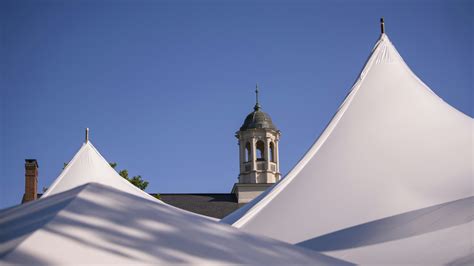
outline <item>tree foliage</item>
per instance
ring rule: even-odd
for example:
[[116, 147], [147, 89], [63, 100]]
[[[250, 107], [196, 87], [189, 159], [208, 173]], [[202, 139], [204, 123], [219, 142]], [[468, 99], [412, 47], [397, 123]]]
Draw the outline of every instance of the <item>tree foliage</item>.
[[[130, 178], [127, 169], [123, 169], [123, 170], [118, 171], [118, 174], [131, 183], [135, 186], [141, 189], [141, 190], [145, 190], [149, 183], [149, 182], [142, 179], [141, 175], [137, 175]], [[113, 168], [115, 169], [117, 165], [117, 163], [113, 162], [109, 162], [109, 165]]]
[[[137, 175], [130, 178], [127, 169], [123, 169], [123, 170], [118, 171], [118, 174], [125, 179], [131, 183], [135, 186], [141, 189], [141, 190], [145, 190], [149, 183], [148, 181], [142, 179], [141, 175]], [[117, 166], [117, 163], [115, 162], [109, 162], [109, 164], [114, 170]], [[63, 165], [63, 169], [65, 169], [68, 164], [69, 163], [64, 163]], [[159, 194], [157, 194], [153, 196], [158, 199], [160, 198]]]

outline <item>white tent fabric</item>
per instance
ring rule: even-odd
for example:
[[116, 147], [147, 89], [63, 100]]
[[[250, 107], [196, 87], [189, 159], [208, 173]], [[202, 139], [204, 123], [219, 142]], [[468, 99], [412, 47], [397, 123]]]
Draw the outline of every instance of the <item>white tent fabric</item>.
[[132, 185], [118, 174], [109, 164], [96, 149], [91, 142], [86, 142], [82, 146], [58, 177], [43, 195], [42, 198], [72, 189], [76, 187], [90, 182], [94, 182], [110, 186], [112, 187], [134, 195], [148, 199], [156, 200], [155, 198], [136, 187]]
[[86, 143], [79, 151], [43, 198], [23, 205], [0, 211], [0, 264], [13, 263], [39, 265], [50, 264], [84, 264], [88, 263], [101, 264], [197, 264], [201, 265], [224, 264], [251, 264], [255, 265], [292, 264], [348, 264], [343, 261], [331, 258], [308, 249], [298, 247], [279, 241], [242, 232], [237, 229], [167, 205], [139, 190], [116, 174], [90, 143]]
[[[90, 182], [94, 182], [112, 187], [137, 196], [164, 204], [166, 204], [138, 188], [132, 185], [118, 174], [109, 164], [97, 150], [91, 142], [86, 142], [82, 146], [65, 168], [48, 189], [42, 196], [42, 198], [69, 190], [76, 187]], [[218, 219], [193, 213], [194, 215], [198, 215], [208, 219], [217, 221]], [[175, 208], [181, 211], [185, 211], [173, 206], [167, 205], [171, 208]]]
[[[320, 137], [286, 177], [253, 201], [222, 220], [246, 231], [258, 233], [291, 243], [295, 243], [358, 263], [444, 263], [474, 260], [473, 245], [473, 211], [472, 207], [473, 185], [473, 120], [447, 104], [422, 82], [408, 67], [386, 35], [382, 34], [352, 89]], [[442, 208], [428, 215], [427, 210], [432, 210]]]

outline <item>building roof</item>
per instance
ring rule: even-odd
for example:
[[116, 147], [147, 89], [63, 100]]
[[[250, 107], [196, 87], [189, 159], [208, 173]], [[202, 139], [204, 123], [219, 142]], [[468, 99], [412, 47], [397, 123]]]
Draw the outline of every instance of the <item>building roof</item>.
[[227, 193], [201, 194], [202, 193], [188, 194], [183, 194], [160, 194], [160, 199], [164, 202], [175, 207], [186, 210], [191, 212], [200, 214], [220, 219], [226, 216], [239, 208], [242, 204], [238, 204], [235, 194]]
[[242, 131], [250, 129], [262, 128], [263, 129], [270, 129], [277, 130], [276, 126], [274, 125], [270, 116], [270, 115], [262, 111], [260, 111], [260, 108], [255, 108], [255, 111], [254, 111], [247, 116], [243, 124], [240, 129]]
[[[182, 193], [167, 193], [163, 194], [159, 194], [162, 201], [175, 207], [195, 213], [216, 218], [221, 219], [246, 204], [238, 204], [235, 194], [231, 193], [209, 193], [211, 194], [201, 193], [188, 194]], [[43, 193], [38, 193], [37, 196], [38, 199], [42, 197]], [[153, 196], [159, 195], [156, 193], [149, 193]]]
[[254, 129], [258, 128], [269, 129], [277, 130], [276, 126], [274, 125], [270, 116], [270, 115], [262, 111], [261, 110], [261, 105], [259, 104], [258, 95], [259, 91], [258, 90], [258, 86], [256, 86], [256, 91], [255, 89], [256, 97], [256, 103], [254, 107], [254, 111], [247, 115], [246, 119], [245, 119], [243, 124], [240, 129], [242, 131], [250, 129]]

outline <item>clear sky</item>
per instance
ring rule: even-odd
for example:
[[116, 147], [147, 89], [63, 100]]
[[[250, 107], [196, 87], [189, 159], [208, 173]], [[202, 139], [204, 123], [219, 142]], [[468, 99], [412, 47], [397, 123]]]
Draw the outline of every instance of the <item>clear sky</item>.
[[36, 158], [39, 162], [39, 189], [49, 186], [83, 143], [85, 126], [91, 129], [91, 141], [107, 160], [118, 163], [118, 169], [127, 168], [131, 175], [141, 174], [149, 183], [148, 192], [214, 192], [229, 193], [238, 175], [238, 145], [234, 135], [254, 105], [254, 85], [260, 83], [260, 97], [263, 111], [268, 112], [282, 132], [280, 147], [281, 169], [284, 174], [299, 160], [325, 127], [349, 90], [379, 36], [379, 17], [385, 17], [387, 34], [413, 71], [444, 100], [469, 116], [473, 117], [473, 1], [188, 1], [4, 1], [0, 3], [1, 46], [0, 51], [0, 208], [19, 204], [24, 190], [24, 158]]

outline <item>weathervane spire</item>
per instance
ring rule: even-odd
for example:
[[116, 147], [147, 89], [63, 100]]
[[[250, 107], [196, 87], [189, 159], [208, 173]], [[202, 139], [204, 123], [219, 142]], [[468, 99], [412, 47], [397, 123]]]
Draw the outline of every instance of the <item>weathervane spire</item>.
[[256, 87], [255, 91], [256, 95], [256, 105], [255, 103], [254, 109], [255, 111], [259, 111], [261, 107], [259, 103], [259, 100], [258, 95], [259, 97], [258, 83], [256, 83]]

